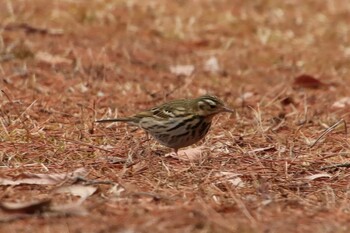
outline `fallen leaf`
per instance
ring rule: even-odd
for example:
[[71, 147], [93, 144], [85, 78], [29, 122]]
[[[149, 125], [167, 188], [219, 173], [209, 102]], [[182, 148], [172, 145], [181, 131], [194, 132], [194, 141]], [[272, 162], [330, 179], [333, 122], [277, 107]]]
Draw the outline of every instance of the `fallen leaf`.
[[237, 98], [236, 97], [235, 103], [238, 105], [240, 105], [246, 101], [251, 98], [255, 95], [253, 92], [246, 92], [242, 94]]
[[81, 205], [83, 203], [80, 201], [77, 202], [68, 204], [52, 206], [50, 209], [50, 212], [55, 216], [78, 216], [84, 216], [88, 215], [88, 210], [87, 212], [86, 208]]
[[53, 65], [62, 64], [71, 64], [72, 62], [72, 60], [56, 55], [53, 55], [47, 52], [37, 52], [35, 56], [35, 58], [39, 61]]
[[26, 214], [8, 214], [10, 215], [0, 216], [0, 223], [6, 223], [11, 222], [17, 220], [24, 219], [29, 217], [32, 215]]
[[89, 89], [86, 84], [82, 83], [80, 83], [75, 86], [78, 90], [80, 90], [81, 93], [87, 93], [85, 92], [89, 91]]
[[101, 91], [98, 91], [97, 94], [98, 97], [104, 97], [105, 95], [105, 93]]
[[54, 35], [61, 35], [64, 33], [63, 29], [59, 28], [42, 28], [28, 24], [29, 23], [21, 23], [19, 24], [10, 24], [5, 26], [4, 29], [7, 30], [13, 30], [22, 29], [27, 33], [36, 33]]
[[294, 81], [293, 85], [299, 87], [309, 88], [316, 89], [322, 87], [320, 86], [324, 86], [324, 83], [323, 83], [317, 79], [310, 75], [304, 74], [295, 78]]
[[183, 75], [185, 76], [189, 76], [194, 72], [195, 68], [193, 65], [179, 65], [175, 66], [171, 66], [170, 68], [170, 72], [174, 74], [179, 76]]
[[222, 184], [226, 182], [237, 188], [241, 188], [245, 186], [243, 180], [239, 177], [241, 174], [230, 172], [224, 171], [220, 171], [222, 172], [215, 173], [215, 175], [216, 179], [215, 184]]
[[116, 184], [108, 190], [108, 193], [116, 197], [120, 197], [122, 193], [126, 191], [126, 189], [122, 186], [120, 184]]
[[0, 209], [9, 215], [0, 216], [0, 222], [8, 222], [30, 217], [34, 215], [45, 215], [45, 217], [52, 217], [72, 215], [77, 216], [86, 216], [89, 212], [81, 205], [82, 201], [77, 202], [63, 205], [59, 205], [53, 206], [51, 199], [44, 199], [44, 200], [28, 202], [20, 203], [4, 202], [0, 203]]
[[79, 168], [74, 171], [69, 173], [65, 173], [43, 174], [30, 174], [26, 173], [22, 174], [18, 177], [20, 179], [13, 180], [0, 178], [0, 185], [16, 185], [27, 184], [48, 185], [54, 185], [62, 182], [66, 180], [73, 180], [77, 178], [86, 174], [86, 172], [85, 168]]
[[350, 106], [350, 97], [344, 97], [342, 98], [337, 101], [333, 103], [332, 107], [337, 108], [345, 108], [346, 106]]
[[276, 150], [275, 146], [267, 146], [269, 147], [259, 148], [246, 152], [249, 154], [253, 154], [267, 151], [276, 151]]
[[96, 192], [97, 188], [93, 186], [79, 185], [78, 184], [76, 185], [64, 186], [57, 189], [56, 192], [59, 193], [69, 193], [75, 196], [78, 196], [82, 198], [82, 199], [86, 199], [88, 197], [92, 195]]
[[204, 71], [210, 72], [212, 73], [216, 73], [220, 71], [220, 68], [219, 63], [216, 57], [213, 56], [211, 57], [207, 60], [205, 61], [204, 66]]
[[194, 148], [190, 148], [183, 150], [178, 151], [177, 155], [173, 152], [169, 153], [164, 156], [169, 157], [170, 157], [181, 160], [186, 161], [191, 161], [200, 160], [202, 157], [203, 147], [198, 147]]
[[0, 204], [0, 208], [4, 211], [10, 213], [15, 213], [30, 214], [39, 213], [47, 211], [50, 207], [51, 203], [51, 199], [44, 199], [44, 200], [28, 202], [19, 203], [7, 202], [1, 202]]
[[285, 106], [288, 105], [295, 103], [294, 102], [293, 98], [291, 96], [287, 96], [280, 100], [280, 103]]
[[321, 178], [331, 178], [332, 176], [330, 174], [326, 173], [318, 173], [320, 174], [309, 175], [311, 176], [307, 176], [304, 178], [311, 181], [314, 180]]
[[248, 99], [254, 96], [254, 93], [252, 92], [247, 92], [243, 93], [240, 97], [242, 99]]

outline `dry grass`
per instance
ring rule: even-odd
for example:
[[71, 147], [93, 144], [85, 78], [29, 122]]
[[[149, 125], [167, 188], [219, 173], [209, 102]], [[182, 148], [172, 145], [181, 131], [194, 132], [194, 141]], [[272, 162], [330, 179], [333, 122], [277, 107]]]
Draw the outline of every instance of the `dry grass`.
[[[6, 0], [0, 4], [0, 177], [17, 180], [25, 173], [66, 173], [83, 166], [88, 173], [85, 178], [99, 190], [80, 204], [89, 212], [83, 216], [73, 214], [54, 216], [44, 212], [8, 220], [9, 213], [2, 210], [0, 231], [7, 232], [245, 232], [349, 232], [349, 178], [348, 165], [350, 150], [346, 124], [350, 121], [349, 104], [344, 107], [334, 107], [334, 103], [345, 97], [349, 97], [350, 21], [350, 3], [342, 0], [318, 1], [280, 1], [272, 0], [250, 1], [209, 0], [197, 1], [166, 0], [152, 1], [57, 1], [28, 1]], [[122, 124], [94, 125], [94, 119], [110, 116], [124, 116], [153, 106], [166, 100], [200, 95], [207, 92], [214, 93], [237, 110], [235, 114], [218, 116], [203, 146], [203, 153], [196, 160], [184, 161], [162, 156], [170, 151], [152, 140], [145, 143], [145, 133]], [[53, 193], [58, 185], [33, 185], [1, 186], [1, 202], [20, 202], [49, 199], [56, 205], [66, 204], [77, 200], [71, 195]], [[170, 66], [192, 65], [196, 68], [191, 76], [180, 76], [170, 72]], [[220, 64], [217, 73], [205, 70], [204, 63], [214, 56]], [[299, 79], [301, 74], [309, 74], [311, 80]], [[241, 178], [240, 186], [232, 184]]]

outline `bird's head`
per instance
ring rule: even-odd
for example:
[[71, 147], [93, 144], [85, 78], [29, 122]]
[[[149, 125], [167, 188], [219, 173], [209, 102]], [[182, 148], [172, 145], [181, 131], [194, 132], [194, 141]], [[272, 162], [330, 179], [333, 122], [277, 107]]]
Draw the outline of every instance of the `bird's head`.
[[210, 95], [204, 95], [194, 100], [195, 104], [195, 110], [197, 113], [199, 115], [207, 117], [211, 117], [219, 113], [224, 112], [228, 112], [233, 113], [234, 111], [225, 105], [223, 101], [214, 96]]

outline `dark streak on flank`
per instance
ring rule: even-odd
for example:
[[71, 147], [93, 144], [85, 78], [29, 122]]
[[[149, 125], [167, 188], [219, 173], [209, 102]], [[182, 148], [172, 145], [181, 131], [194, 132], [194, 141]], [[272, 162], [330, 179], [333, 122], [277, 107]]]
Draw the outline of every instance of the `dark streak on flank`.
[[169, 137], [169, 134], [158, 134], [156, 137], [160, 139], [164, 139]]
[[190, 130], [189, 129], [193, 130], [197, 128], [198, 126], [199, 128], [199, 125], [203, 122], [204, 118], [202, 117], [198, 117], [197, 120], [198, 118], [198, 122], [197, 123], [193, 125], [191, 124], [186, 127], [186, 130]]
[[196, 138], [196, 135], [197, 131], [195, 127], [194, 129], [193, 129], [191, 134], [193, 138]]
[[171, 128], [167, 129], [168, 133], [170, 131], [172, 131], [181, 127], [185, 125], [189, 122], [193, 121], [193, 117], [187, 119], [183, 121], [182, 121], [178, 124]]
[[203, 137], [206, 135], [211, 125], [211, 123], [203, 122], [203, 123], [200, 127], [199, 133], [200, 131], [200, 136]]
[[167, 128], [167, 126], [158, 124], [156, 124], [154, 125], [149, 127], [148, 126], [146, 130], [149, 130], [161, 128], [163, 129]]

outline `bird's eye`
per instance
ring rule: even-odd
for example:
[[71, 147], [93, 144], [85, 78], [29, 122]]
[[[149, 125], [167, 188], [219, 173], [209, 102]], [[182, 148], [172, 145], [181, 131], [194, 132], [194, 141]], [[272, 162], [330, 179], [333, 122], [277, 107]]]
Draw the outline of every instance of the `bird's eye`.
[[198, 108], [202, 110], [206, 109], [205, 108], [205, 105], [207, 105], [203, 102], [198, 102]]

